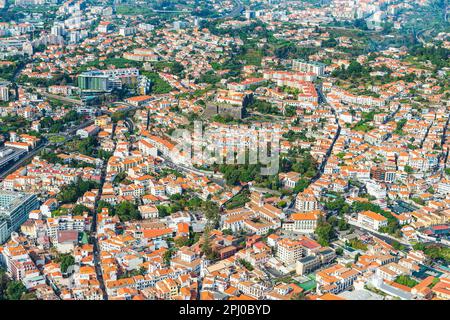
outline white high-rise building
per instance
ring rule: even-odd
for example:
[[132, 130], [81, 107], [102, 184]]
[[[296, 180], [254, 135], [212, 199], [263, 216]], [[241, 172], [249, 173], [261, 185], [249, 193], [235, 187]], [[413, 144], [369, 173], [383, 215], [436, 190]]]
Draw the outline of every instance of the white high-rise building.
[[80, 33], [77, 31], [73, 31], [75, 32], [71, 32], [69, 38], [70, 43], [73, 43], [74, 44], [79, 42], [81, 37], [80, 38]]
[[54, 25], [51, 29], [51, 34], [55, 36], [62, 36], [63, 34], [63, 30], [64, 32], [63, 26], [59, 25]]
[[321, 63], [315, 62], [308, 62], [301, 60], [293, 60], [292, 65], [292, 69], [297, 71], [314, 73], [315, 75], [320, 76], [324, 75], [325, 65]]
[[9, 99], [9, 83], [5, 82], [0, 82], [0, 101], [8, 101]]

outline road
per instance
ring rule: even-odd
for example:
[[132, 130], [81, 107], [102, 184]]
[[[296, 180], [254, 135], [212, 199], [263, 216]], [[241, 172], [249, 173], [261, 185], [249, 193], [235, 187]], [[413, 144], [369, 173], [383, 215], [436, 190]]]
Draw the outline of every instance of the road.
[[[119, 110], [116, 111], [121, 112], [126, 112], [144, 108], [144, 106], [135, 106], [125, 102], [114, 102], [109, 105], [114, 106], [120, 107], [121, 105], [122, 107], [124, 106], [127, 108], [123, 108]], [[103, 111], [107, 114], [111, 115], [113, 112], [109, 111]]]
[[100, 289], [102, 290], [103, 298], [104, 300], [108, 300], [107, 294], [102, 274], [101, 265], [100, 252], [97, 235], [97, 214], [98, 204], [100, 200], [102, 193], [102, 189], [105, 181], [107, 164], [105, 163], [103, 166], [101, 173], [101, 177], [99, 190], [96, 198], [93, 215], [93, 219], [92, 221], [90, 238], [93, 245], [94, 261], [94, 265], [97, 277], [100, 284]]
[[[103, 165], [101, 172], [100, 186], [95, 202], [90, 236], [91, 242], [94, 246], [93, 250], [94, 254], [94, 264], [98, 281], [99, 281], [103, 296], [103, 300], [108, 300], [108, 298], [102, 274], [101, 266], [100, 251], [97, 235], [97, 222], [98, 214], [97, 212], [98, 208], [98, 204], [101, 198], [103, 187], [105, 181], [107, 168], [107, 161]], [[112, 139], [114, 142], [114, 150], [117, 142], [114, 138], [114, 134], [115, 130], [112, 130], [113, 134]]]
[[[425, 38], [427, 38], [431, 35], [430, 34], [434, 29], [434, 27], [429, 27], [418, 31], [416, 34], [416, 39], [423, 45], [427, 44], [426, 43]], [[450, 10], [450, 6], [446, 4], [445, 7], [442, 8], [444, 17], [444, 21], [448, 22], [448, 14]]]
[[0, 173], [0, 181], [3, 181], [4, 178], [19, 168], [26, 162], [31, 159], [41, 150], [50, 143], [48, 141], [44, 141], [37, 147], [16, 162], [5, 170]]
[[235, 6], [230, 13], [227, 14], [222, 17], [225, 18], [234, 18], [240, 15], [241, 13], [244, 9], [244, 7], [241, 1], [239, 0], [235, 0]]
[[450, 5], [447, 5], [445, 9], [444, 19], [447, 23], [448, 21], [448, 15], [450, 11]]
[[[27, 153], [28, 152], [22, 149], [16, 149], [18, 148], [11, 149], [7, 147], [0, 147], [0, 151], [2, 154], [2, 156], [0, 156], [0, 169], [6, 166], [11, 162], [16, 161], [23, 155]], [[7, 154], [3, 155], [4, 151], [5, 153], [6, 151], [11, 152], [12, 150], [12, 153]]]
[[397, 108], [390, 114], [386, 118], [383, 122], [383, 124], [385, 124], [391, 121], [393, 117], [397, 114], [401, 107], [400, 104], [399, 104]]
[[134, 123], [133, 123], [132, 119], [131, 119], [127, 117], [125, 120], [125, 125], [127, 126], [130, 133], [133, 133], [135, 129]]
[[[360, 32], [363, 30], [361, 29], [348, 27], [330, 26], [325, 26], [323, 27], [329, 29], [346, 30], [351, 31]], [[364, 32], [371, 33], [375, 33], [379, 31], [374, 30], [364, 30]]]
[[[19, 168], [25, 163], [31, 159], [41, 150], [45, 147], [58, 143], [51, 143], [45, 136], [40, 145], [28, 153], [22, 158], [16, 162], [10, 167], [0, 173], [0, 181], [2, 181], [5, 177], [13, 172]], [[75, 127], [73, 127], [62, 133], [60, 133], [69, 140], [73, 138], [74, 133], [79, 129], [86, 127], [92, 124], [93, 122], [92, 120], [88, 120]]]
[[214, 174], [214, 172], [204, 172], [195, 168], [191, 167], [187, 167], [180, 164], [177, 164], [167, 157], [163, 155], [159, 156], [163, 159], [164, 159], [164, 163], [168, 168], [177, 170], [188, 173], [193, 173], [202, 176], [206, 176], [210, 178], [211, 179]]
[[253, 111], [248, 113], [249, 116], [253, 116], [268, 117], [274, 119], [276, 121], [280, 121], [285, 119], [285, 117], [280, 115], [268, 114], [263, 114], [257, 111]]
[[186, 10], [161, 10], [153, 9], [152, 11], [156, 13], [189, 13], [192, 11]]
[[[441, 140], [441, 147], [443, 147], [445, 143], [446, 138], [449, 124], [450, 120], [450, 115], [449, 115], [446, 122], [443, 132]], [[447, 162], [449, 154], [449, 150], [447, 150], [444, 155], [443, 164], [443, 169], [441, 172], [441, 179], [444, 175], [445, 171], [447, 167]]]
[[67, 103], [83, 106], [85, 104], [80, 100], [74, 99], [58, 95], [50, 94], [46, 92], [41, 92], [40, 94], [48, 98], [49, 98], [66, 102]]
[[[331, 144], [322, 162], [319, 167], [316, 175], [310, 179], [310, 184], [315, 182], [316, 181], [321, 177], [324, 172], [324, 169], [327, 163], [328, 159], [332, 152], [335, 144], [340, 135], [341, 129], [341, 127], [338, 120], [337, 115], [334, 109], [335, 108], [331, 108], [333, 114], [335, 118], [335, 121], [338, 127], [338, 128]], [[298, 193], [294, 193], [292, 199], [290, 203], [284, 210], [286, 213], [292, 212], [291, 213], [296, 211], [293, 209], [295, 202], [296, 197]], [[320, 89], [317, 90], [320, 100], [325, 104], [327, 103], [325, 97]]]
[[349, 224], [352, 225], [353, 228], [365, 233], [368, 233], [384, 241], [389, 244], [395, 243], [394, 242], [394, 241], [398, 242], [408, 248], [411, 248], [411, 245], [403, 240], [395, 238], [395, 237], [382, 233], [379, 232], [374, 230], [368, 229], [360, 225], [356, 222], [355, 221], [350, 219], [346, 219]]

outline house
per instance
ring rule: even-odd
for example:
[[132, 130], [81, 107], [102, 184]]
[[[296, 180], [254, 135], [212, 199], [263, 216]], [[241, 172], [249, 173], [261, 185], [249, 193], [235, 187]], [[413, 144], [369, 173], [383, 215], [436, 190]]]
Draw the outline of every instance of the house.
[[279, 174], [279, 178], [283, 186], [283, 187], [287, 188], [294, 189], [296, 185], [300, 179], [300, 174], [296, 172], [290, 172], [286, 173], [281, 173]]
[[388, 222], [387, 218], [380, 214], [370, 211], [366, 210], [368, 211], [363, 211], [358, 213], [358, 223], [375, 230], [379, 230], [380, 228], [385, 227], [387, 226]]
[[333, 266], [320, 271], [316, 273], [316, 289], [318, 294], [322, 294], [327, 293], [337, 294], [350, 288], [360, 272], [355, 269], [346, 267], [341, 264], [337, 264]]
[[153, 97], [151, 96], [146, 95], [143, 95], [139, 96], [132, 97], [125, 99], [126, 102], [136, 107], [142, 106], [143, 105], [153, 100]]
[[85, 128], [79, 129], [76, 131], [76, 135], [83, 139], [85, 139], [89, 137], [91, 137], [98, 133], [100, 129], [99, 127], [95, 125], [92, 125]]
[[296, 198], [295, 204], [295, 208], [300, 212], [306, 212], [316, 210], [319, 208], [319, 203], [317, 199], [313, 193], [311, 189], [305, 189], [303, 192], [298, 194]]
[[58, 251], [63, 253], [67, 253], [73, 251], [78, 241], [79, 232], [75, 230], [62, 230], [57, 232], [57, 241], [56, 246]]
[[144, 219], [149, 219], [158, 218], [159, 216], [159, 212], [156, 206], [148, 204], [149, 205], [142, 205], [138, 207], [139, 212], [143, 220]]
[[322, 213], [320, 210], [316, 210], [308, 212], [296, 213], [291, 215], [291, 219], [294, 221], [293, 230], [293, 231], [297, 232], [308, 233], [313, 233], [315, 230], [317, 226], [318, 221]]

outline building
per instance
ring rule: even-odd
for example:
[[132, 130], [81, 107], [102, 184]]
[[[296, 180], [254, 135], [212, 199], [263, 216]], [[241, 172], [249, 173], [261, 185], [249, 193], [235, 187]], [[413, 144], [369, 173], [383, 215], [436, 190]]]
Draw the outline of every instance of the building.
[[111, 31], [111, 27], [112, 27], [110, 22], [106, 21], [101, 21], [99, 24], [97, 29], [99, 33], [107, 33]]
[[322, 214], [320, 210], [315, 210], [308, 212], [291, 214], [293, 215], [291, 217], [294, 222], [293, 229], [293, 231], [297, 232], [308, 233], [313, 233], [315, 230], [317, 226], [319, 218]]
[[378, 230], [383, 227], [387, 226], [388, 222], [387, 218], [383, 216], [380, 214], [370, 211], [364, 211], [358, 213], [358, 223], [359, 223], [372, 229], [377, 230]]
[[335, 251], [327, 246], [323, 248], [319, 249], [319, 251], [311, 255], [309, 255], [300, 259], [296, 262], [296, 273], [299, 275], [304, 275], [309, 273], [324, 265], [329, 263], [334, 260], [336, 256]]
[[211, 115], [218, 115], [227, 116], [231, 117], [235, 119], [241, 119], [244, 117], [245, 109], [244, 107], [237, 105], [230, 104], [224, 103], [214, 103], [216, 104], [211, 104], [206, 107], [207, 113]]
[[138, 209], [140, 214], [143, 219], [149, 219], [158, 218], [159, 216], [159, 212], [156, 206], [152, 205], [142, 205], [138, 207]]
[[39, 208], [39, 203], [37, 197], [34, 195], [18, 192], [4, 191], [0, 189], [0, 243], [4, 243], [14, 231], [18, 230], [23, 223], [28, 219], [28, 215], [31, 211]]
[[5, 245], [1, 254], [0, 255], [0, 261], [6, 268], [14, 280], [22, 281], [24, 285], [28, 288], [30, 288], [36, 285], [45, 283], [45, 279], [39, 274], [39, 271], [25, 248], [21, 245], [12, 241]]
[[386, 186], [382, 184], [377, 183], [373, 181], [367, 181], [366, 184], [367, 193], [372, 196], [376, 197], [378, 199], [384, 199], [386, 196], [387, 195]]
[[356, 269], [348, 268], [341, 264], [338, 264], [333, 266], [326, 269], [320, 271], [316, 273], [316, 289], [318, 294], [323, 294], [328, 293], [337, 294], [348, 289], [352, 286], [354, 281], [357, 277], [359, 273]]
[[314, 73], [315, 75], [320, 76], [324, 75], [324, 73], [325, 65], [321, 63], [315, 62], [308, 62], [301, 60], [293, 60], [292, 65], [292, 69], [297, 71]]
[[149, 24], [145, 23], [141, 23], [138, 25], [138, 29], [142, 31], [150, 31], [154, 30], [154, 25]]
[[319, 267], [320, 265], [320, 257], [312, 255], [311, 256], [307, 256], [298, 260], [296, 263], [296, 273], [299, 275], [304, 275], [309, 273], [313, 271]]
[[47, 233], [50, 238], [52, 242], [57, 243], [58, 239], [58, 232], [61, 231], [74, 230], [78, 232], [83, 232], [89, 230], [90, 226], [90, 219], [86, 217], [80, 216], [58, 216], [60, 217], [48, 218], [47, 221]]
[[101, 70], [97, 70], [85, 72], [81, 73], [78, 77], [78, 86], [81, 91], [88, 92], [109, 92], [115, 89], [121, 89], [123, 84], [136, 82], [139, 75], [139, 70], [135, 68], [118, 68], [120, 69]]
[[306, 189], [303, 193], [299, 193], [296, 198], [295, 205], [296, 210], [300, 212], [306, 212], [315, 210], [319, 209], [319, 203], [317, 199], [311, 191], [311, 190]]
[[125, 99], [126, 102], [136, 107], [142, 106], [143, 105], [153, 100], [154, 98], [151, 96], [146, 95], [142, 95], [140, 96], [136, 96]]
[[287, 188], [294, 189], [296, 185], [300, 179], [300, 174], [296, 172], [290, 172], [286, 173], [281, 173], [279, 174], [279, 178], [283, 186], [283, 187]]
[[113, 85], [110, 81], [108, 76], [99, 71], [92, 71], [83, 73], [78, 76], [78, 84], [79, 88], [83, 91], [106, 92], [112, 90]]
[[132, 35], [136, 33], [136, 28], [134, 27], [121, 27], [119, 30], [119, 34], [122, 36], [128, 36]]
[[304, 249], [300, 241], [293, 240], [285, 238], [278, 242], [276, 257], [283, 263], [288, 266], [294, 264], [302, 257], [304, 253]]
[[0, 84], [0, 101], [9, 101], [9, 82], [1, 81]]
[[100, 128], [99, 127], [95, 125], [91, 125], [91, 126], [77, 130], [76, 135], [83, 139], [96, 135], [99, 131]]

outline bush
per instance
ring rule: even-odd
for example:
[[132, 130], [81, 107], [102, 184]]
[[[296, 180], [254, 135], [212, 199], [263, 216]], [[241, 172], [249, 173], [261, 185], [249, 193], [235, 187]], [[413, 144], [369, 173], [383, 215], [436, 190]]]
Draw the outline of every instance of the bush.
[[408, 276], [404, 275], [400, 275], [393, 281], [395, 282], [408, 287], [411, 288], [418, 284], [418, 282]]

